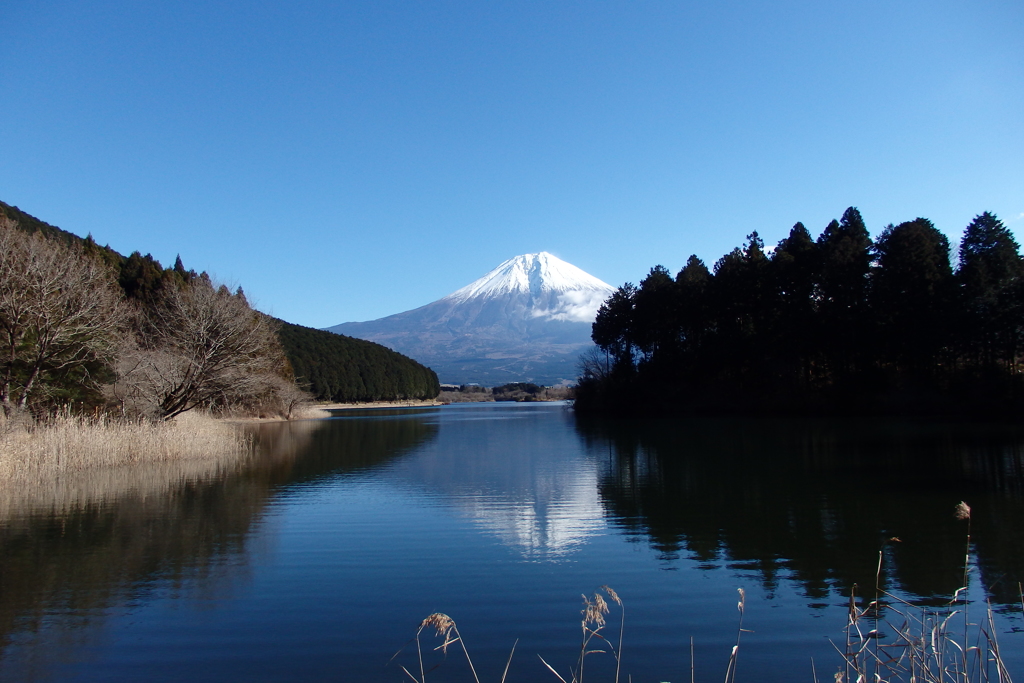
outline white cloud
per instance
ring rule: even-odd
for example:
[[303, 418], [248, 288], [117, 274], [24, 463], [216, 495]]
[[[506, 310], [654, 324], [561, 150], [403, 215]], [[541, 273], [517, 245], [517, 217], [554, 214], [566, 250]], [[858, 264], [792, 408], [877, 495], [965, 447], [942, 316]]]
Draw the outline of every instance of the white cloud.
[[578, 290], [566, 292], [558, 297], [556, 305], [550, 309], [537, 309], [532, 312], [532, 317], [542, 317], [553, 320], [573, 322], [593, 322], [600, 307], [608, 297], [608, 293], [594, 290]]

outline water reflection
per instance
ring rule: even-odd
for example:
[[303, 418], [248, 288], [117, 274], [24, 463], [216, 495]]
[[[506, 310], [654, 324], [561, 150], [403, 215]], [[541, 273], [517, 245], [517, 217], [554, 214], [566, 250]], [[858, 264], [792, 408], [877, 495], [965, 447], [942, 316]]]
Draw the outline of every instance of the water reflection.
[[598, 492], [596, 465], [586, 457], [570, 426], [571, 413], [551, 405], [510, 404], [506, 406], [453, 406], [436, 416], [445, 425], [440, 438], [416, 458], [396, 463], [390, 475], [451, 505], [500, 542], [529, 560], [558, 560], [570, 555], [590, 538], [607, 528]]
[[0, 531], [0, 680], [32, 680], [66, 657], [74, 659], [74, 646], [86, 646], [105, 616], [113, 609], [129, 609], [159, 593], [173, 595], [196, 588], [213, 593], [231, 590], [232, 583], [246, 576], [245, 566], [251, 557], [250, 537], [278, 490], [380, 465], [435, 437], [438, 428], [419, 419], [403, 419], [384, 425], [379, 422], [322, 420], [260, 425], [257, 429], [258, 454], [230, 461], [190, 461], [121, 469], [99, 469], [68, 479], [43, 483], [29, 492], [4, 492]]
[[834, 592], [847, 593], [852, 584], [873, 588], [879, 551], [886, 539], [897, 536], [902, 542], [887, 544], [882, 584], [923, 598], [948, 599], [962, 582], [967, 526], [952, 517], [955, 504], [964, 499], [974, 507], [971, 536], [981, 582], [996, 603], [1019, 606], [1018, 582], [1024, 577], [1024, 432], [1018, 428], [899, 422], [693, 419], [677, 420], [618, 421], [578, 419], [577, 430], [600, 469], [600, 495], [619, 528], [647, 538], [667, 564], [686, 554], [708, 567], [725, 566], [756, 574], [770, 592], [784, 579], [797, 581], [811, 600], [824, 600]]
[[[961, 498], [974, 505], [974, 536], [980, 576], [1000, 602], [1015, 605], [1015, 583], [1021, 575], [1022, 449], [1019, 431], [929, 425], [762, 421], [584, 422], [553, 406], [489, 406], [393, 411], [346, 411], [334, 419], [255, 426], [261, 452], [253, 459], [188, 469], [96, 473], [47, 494], [41, 488], [0, 516], [0, 680], [398, 680], [400, 672], [384, 665], [425, 615], [438, 609], [454, 614], [473, 636], [473, 656], [484, 679], [498, 680], [515, 637], [523, 637], [512, 676], [545, 676], [533, 653], [574, 653], [578, 592], [607, 582], [630, 597], [630, 671], [637, 680], [685, 680], [687, 636], [698, 636], [698, 651], [727, 653], [735, 637], [734, 589], [757, 579], [776, 597], [751, 589], [749, 661], [769, 662], [781, 673], [758, 680], [786, 680], [812, 656], [832, 656], [822, 636], [844, 623], [843, 593], [852, 581], [871, 587], [881, 539], [897, 535], [885, 584], [921, 595], [949, 595], [959, 584], [966, 528], [951, 515]], [[807, 603], [839, 606], [807, 610]]]

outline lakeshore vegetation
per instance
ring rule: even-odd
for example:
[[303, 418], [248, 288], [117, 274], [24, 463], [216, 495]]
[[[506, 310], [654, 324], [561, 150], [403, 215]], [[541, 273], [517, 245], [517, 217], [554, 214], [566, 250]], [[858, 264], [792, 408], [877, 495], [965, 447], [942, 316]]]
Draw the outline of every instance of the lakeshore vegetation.
[[694, 254], [674, 277], [664, 266], [655, 266], [637, 287], [627, 282], [606, 301], [596, 316], [592, 337], [598, 349], [582, 359], [575, 405], [579, 411], [720, 413], [935, 414], [1012, 415], [1024, 405], [1021, 365], [1024, 335], [1024, 266], [1017, 241], [998, 217], [986, 211], [966, 226], [953, 268], [949, 239], [924, 218], [886, 226], [873, 241], [859, 211], [851, 206], [815, 240], [800, 222], [770, 251], [755, 230], [742, 245], [720, 258], [710, 269]]
[[[136, 252], [126, 257], [88, 237], [82, 239], [0, 201], [0, 445], [6, 458], [0, 472], [80, 469], [88, 464], [111, 464], [194, 456], [195, 449], [243, 454], [251, 449], [238, 431], [192, 422], [187, 430], [165, 425], [145, 438], [146, 424], [167, 423], [190, 410], [220, 416], [293, 417], [310, 400], [361, 401], [435, 397], [440, 389], [435, 372], [380, 345], [285, 323], [252, 309], [240, 287], [232, 291], [203, 274], [185, 268], [180, 258], [168, 269], [151, 256]], [[76, 440], [98, 454], [88, 458], [61, 456], [76, 452]]]

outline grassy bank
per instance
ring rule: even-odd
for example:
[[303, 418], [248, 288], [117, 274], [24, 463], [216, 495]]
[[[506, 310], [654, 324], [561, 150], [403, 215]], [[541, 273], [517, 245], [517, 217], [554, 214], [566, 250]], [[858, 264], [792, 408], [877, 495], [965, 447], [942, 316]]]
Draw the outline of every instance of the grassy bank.
[[248, 455], [252, 449], [252, 440], [234, 425], [200, 414], [186, 414], [167, 422], [104, 418], [95, 419], [68, 415], [58, 416], [41, 423], [23, 422], [7, 420], [0, 422], [0, 482], [29, 481], [101, 467], [114, 467], [185, 460], [211, 460]]

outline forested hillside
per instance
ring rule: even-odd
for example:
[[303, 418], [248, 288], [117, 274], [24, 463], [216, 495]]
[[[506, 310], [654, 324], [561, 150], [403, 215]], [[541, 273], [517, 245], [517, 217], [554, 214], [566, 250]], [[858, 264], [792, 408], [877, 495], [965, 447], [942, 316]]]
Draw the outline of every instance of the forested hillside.
[[29, 234], [39, 234], [68, 246], [82, 249], [86, 254], [98, 257], [114, 270], [117, 280], [126, 297], [145, 303], [152, 303], [165, 282], [186, 280], [198, 276], [194, 271], [186, 271], [179, 257], [173, 268], [165, 268], [149, 254], [143, 255], [137, 251], [126, 257], [107, 246], [98, 246], [90, 235], [83, 238], [47, 223], [15, 207], [0, 201], [0, 216], [5, 216], [16, 223], [18, 229]]
[[[293, 368], [297, 382], [319, 399], [339, 401], [381, 400], [395, 398], [434, 398], [439, 392], [438, 380], [433, 371], [408, 358], [376, 344], [274, 320], [254, 312], [269, 333], [277, 350], [265, 349], [260, 353], [278, 356], [271, 373], [279, 377], [274, 382], [291, 381]], [[0, 202], [0, 218], [28, 236], [41, 235], [40, 249], [48, 242], [69, 251], [62, 257], [74, 260], [83, 255], [86, 262], [99, 261], [112, 273], [119, 293], [141, 313], [133, 324], [143, 347], [151, 341], [177, 333], [184, 334], [194, 319], [184, 318], [170, 324], [168, 303], [174, 303], [180, 313], [203, 302], [246, 319], [249, 308], [241, 288], [232, 293], [222, 286], [215, 287], [206, 274], [185, 269], [179, 256], [172, 268], [164, 268], [157, 259], [137, 251], [126, 257], [107, 246], [98, 246], [90, 236], [82, 238], [42, 221], [10, 205]], [[31, 365], [21, 360], [6, 360], [4, 377], [11, 386], [24, 388], [20, 396], [27, 408], [32, 393], [45, 402], [64, 401], [92, 404], [100, 401], [99, 386], [116, 376], [113, 360], [95, 358], [85, 365], [75, 365], [74, 373], [65, 368], [52, 368], [53, 359], [36, 363], [39, 372], [47, 373], [50, 382], [45, 391], [33, 389]], [[210, 388], [216, 393], [201, 400], [208, 402], [244, 401], [242, 395], [248, 379], [236, 370], [230, 383]], [[168, 405], [156, 411], [169, 414], [177, 409], [170, 405], [182, 397], [167, 396]], [[137, 361], [143, 349], [132, 349], [129, 355]], [[121, 348], [119, 356], [124, 363], [130, 360]], [[180, 346], [181, 340], [163, 339]], [[146, 380], [151, 383], [160, 372]]]
[[949, 240], [924, 217], [885, 227], [873, 242], [858, 210], [851, 207], [815, 240], [799, 222], [769, 255], [757, 231], [748, 236], [747, 243], [718, 259], [711, 271], [694, 255], [674, 278], [664, 266], [655, 266], [638, 287], [627, 282], [601, 307], [593, 327], [593, 338], [601, 352], [586, 359], [577, 392], [578, 410], [647, 411], [878, 414], [882, 413], [1012, 415], [1024, 405], [1021, 366], [1024, 336], [1024, 262], [1012, 233], [991, 212], [978, 215], [965, 230], [954, 270]]
[[430, 399], [436, 397], [441, 389], [434, 371], [407, 357], [375, 343], [320, 330], [300, 326], [281, 321], [279, 335], [298, 382], [318, 399], [345, 402], [407, 399]]

